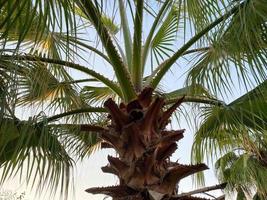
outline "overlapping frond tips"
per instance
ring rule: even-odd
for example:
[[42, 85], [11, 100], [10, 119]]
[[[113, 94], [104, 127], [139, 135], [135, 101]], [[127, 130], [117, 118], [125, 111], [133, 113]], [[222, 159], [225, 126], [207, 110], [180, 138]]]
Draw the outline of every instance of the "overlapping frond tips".
[[59, 140], [56, 131], [43, 124], [37, 123], [39, 117], [33, 118], [26, 121], [15, 120], [11, 118], [5, 118], [1, 120], [1, 124], [0, 135], [1, 139], [0, 148], [0, 164], [2, 168], [1, 182], [16, 174], [23, 174], [27, 182], [31, 183], [31, 181], [35, 179], [35, 183], [42, 192], [46, 188], [52, 191], [60, 191], [65, 198], [69, 190], [71, 179], [71, 169], [73, 164], [72, 160]]
[[[82, 159], [91, 155], [94, 151], [98, 150], [101, 146], [102, 141], [99, 136], [100, 132], [104, 130], [106, 130], [101, 126], [105, 126], [105, 122], [100, 120], [96, 121], [97, 120], [91, 121], [92, 125], [86, 124], [50, 124], [49, 127], [58, 131], [58, 136], [62, 142], [67, 152], [76, 160]], [[96, 124], [98, 125], [93, 125]]]
[[[105, 26], [112, 35], [116, 35], [118, 33], [119, 29], [120, 28], [118, 24], [116, 24], [113, 18], [108, 16], [103, 12], [101, 18], [102, 21]], [[76, 5], [75, 8], [75, 14], [81, 18], [84, 22], [86, 24], [92, 25], [91, 19], [86, 15], [80, 7]]]
[[[72, 80], [69, 76], [65, 70], [61, 71], [60, 69], [54, 69], [52, 66], [42, 63], [35, 62], [31, 63], [26, 63], [23, 61], [16, 62], [14, 61], [4, 61], [0, 68], [9, 73], [9, 76], [4, 76], [3, 83], [7, 83], [12, 82], [14, 87], [13, 92], [13, 96], [16, 100], [16, 105], [30, 105], [45, 104], [51, 108], [55, 106], [58, 108], [67, 109], [80, 107], [82, 103], [77, 93], [75, 84], [72, 84]], [[10, 89], [10, 88], [5, 90], [7, 93]], [[62, 73], [58, 73], [59, 70]]]
[[239, 84], [244, 86], [245, 88], [249, 88], [253, 85], [260, 83], [266, 79], [266, 44], [267, 39], [266, 24], [267, 12], [265, 2], [261, 0], [256, 0], [252, 1], [246, 1], [241, 5], [236, 13], [232, 17], [225, 21], [221, 29], [217, 31], [216, 35], [214, 34], [210, 42], [210, 48], [205, 52], [201, 52], [198, 54], [196, 63], [189, 72], [188, 77], [188, 82], [192, 83], [194, 82], [205, 85], [210, 90], [223, 96], [223, 93], [231, 91], [234, 84], [234, 79], [238, 80]]
[[250, 152], [253, 148], [256, 154], [260, 152], [259, 148], [266, 145], [265, 132], [267, 126], [266, 121], [267, 119], [266, 102], [265, 98], [266, 94], [266, 81], [246, 94], [229, 104], [222, 106], [216, 106], [204, 109], [203, 118], [203, 122], [196, 134], [192, 150], [192, 159], [198, 162], [204, 159], [204, 158], [213, 159], [230, 150], [237, 148], [241, 148]]
[[14, 176], [15, 175], [20, 175], [22, 181], [26, 180], [28, 185], [35, 186], [35, 191], [42, 192], [48, 190], [52, 193], [61, 192], [62, 198], [67, 198], [68, 194], [72, 188], [73, 179], [72, 174], [73, 170], [74, 160], [82, 159], [86, 156], [88, 156], [94, 151], [99, 148], [102, 141], [99, 137], [99, 132], [104, 129], [100, 125], [104, 126], [105, 122], [101, 121], [101, 117], [98, 121], [93, 122], [98, 125], [79, 124], [49, 123], [52, 121], [42, 114], [23, 121], [18, 119], [8, 118], [6, 117], [1, 119], [0, 130], [0, 165], [2, 169], [2, 173], [0, 179], [1, 183]]
[[[24, 75], [23, 73], [18, 81], [19, 92], [18, 90], [19, 96], [19, 104], [26, 104], [33, 103], [37, 101], [41, 102], [46, 101], [50, 101], [52, 102], [57, 99], [62, 98], [67, 98], [74, 103], [76, 103], [76, 107], [80, 106], [79, 105], [79, 99], [72, 85], [65, 81], [61, 81], [56, 77], [55, 77], [49, 68], [44, 64], [43, 65], [39, 63], [38, 64], [32, 63], [30, 66], [28, 63], [28, 67], [24, 69]], [[68, 104], [71, 105], [71, 103]]]
[[34, 1], [23, 0], [18, 2], [12, 0], [2, 2], [0, 7], [1, 13], [0, 27], [1, 33], [1, 40], [5, 42], [5, 40], [13, 38], [17, 40], [17, 47], [19, 47], [25, 39], [32, 39], [36, 42], [42, 40], [43, 35], [45, 35], [48, 30], [55, 30], [59, 28], [65, 29], [69, 36], [74, 29], [75, 25], [74, 8], [74, 3], [70, 1], [64, 1], [60, 0], [52, 1], [44, 1], [40, 0]]
[[267, 195], [267, 190], [265, 182], [267, 174], [266, 171], [266, 166], [257, 157], [257, 156], [250, 152], [238, 151], [240, 152], [231, 152], [227, 153], [220, 158], [215, 165], [218, 177], [223, 182], [227, 182], [226, 190], [231, 194], [235, 191], [241, 198], [242, 194], [248, 194], [251, 198], [255, 194], [254, 190], [258, 191], [255, 196], [263, 197]]
[[163, 94], [167, 99], [173, 99], [178, 98], [184, 96], [191, 96], [208, 97], [206, 98], [212, 97], [208, 90], [201, 85], [199, 84], [195, 84], [197, 85], [190, 85], [173, 91]]
[[183, 0], [181, 4], [184, 14], [184, 16], [188, 16], [189, 22], [191, 22], [190, 26], [192, 26], [191, 28], [195, 29], [195, 31], [199, 31], [204, 27], [208, 25], [216, 18], [222, 14], [222, 10], [226, 8], [224, 7], [229, 4], [229, 0], [200, 0], [195, 0], [197, 1], [191, 0]]
[[95, 103], [102, 103], [108, 99], [111, 98], [115, 100], [117, 99], [117, 96], [110, 88], [106, 87], [87, 86], [86, 86], [82, 88], [81, 93], [81, 98], [90, 105], [94, 104]]
[[166, 18], [161, 25], [159, 29], [156, 33], [151, 43], [152, 60], [156, 59], [158, 65], [159, 64], [167, 57], [167, 59], [170, 55], [170, 54], [174, 52], [172, 49], [174, 42], [176, 38], [179, 25], [180, 21], [180, 14], [177, 10], [176, 6], [174, 5], [173, 5]]

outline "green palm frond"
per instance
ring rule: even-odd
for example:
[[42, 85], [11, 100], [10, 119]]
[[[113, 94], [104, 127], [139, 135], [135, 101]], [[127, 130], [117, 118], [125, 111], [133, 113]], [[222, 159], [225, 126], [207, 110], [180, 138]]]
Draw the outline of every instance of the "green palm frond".
[[145, 66], [149, 50], [150, 50], [151, 45], [153, 38], [153, 37], [156, 33], [158, 27], [161, 23], [162, 19], [167, 15], [169, 10], [172, 5], [173, 2], [171, 1], [165, 1], [161, 6], [160, 10], [154, 18], [155, 18], [152, 25], [150, 29], [144, 45], [142, 57], [142, 67], [143, 67], [142, 71], [144, 71]]
[[198, 57], [199, 58], [195, 64], [190, 70], [188, 76], [188, 81], [187, 79], [188, 84], [197, 83], [205, 85], [208, 89], [213, 91], [214, 93], [218, 93], [217, 89], [218, 90], [226, 91], [231, 91], [229, 84], [230, 83], [234, 84], [232, 78], [231, 80], [230, 69], [230, 60], [225, 59], [220, 55], [220, 51], [215, 51], [211, 49], [206, 52], [199, 54]]
[[[176, 38], [177, 32], [179, 26], [180, 18], [180, 12], [179, 14], [175, 5], [174, 5], [166, 18], [155, 35], [152, 41], [151, 45], [152, 59], [155, 58], [158, 64], [170, 56], [170, 53], [173, 53], [172, 47]], [[152, 64], [153, 66], [153, 61]]]
[[[7, 1], [3, 4], [0, 5], [2, 5], [1, 10], [1, 19], [0, 17], [1, 26], [0, 30], [1, 34], [1, 39], [3, 42], [12, 41], [21, 41], [35, 40], [36, 38], [41, 37], [42, 33], [40, 30], [43, 30], [43, 32], [47, 32], [47, 27], [44, 23], [44, 21], [39, 21], [43, 18], [42, 17], [41, 15], [37, 13], [37, 8], [34, 7], [30, 1], [22, 1], [18, 3], [18, 5], [14, 4], [17, 2], [13, 1]], [[24, 38], [20, 38], [22, 34], [22, 28], [26, 28], [26, 25], [23, 23], [28, 21], [27, 20], [29, 21], [28, 28], [27, 32], [24, 33]], [[38, 28], [42, 27], [43, 28], [38, 30], [40, 31], [38, 35], [34, 34], [33, 36], [33, 32], [37, 33]], [[33, 13], [29, 12], [27, 11], [32, 11]], [[3, 41], [3, 39], [5, 40], [7, 41]], [[37, 24], [40, 23], [39, 25]]]
[[[81, 107], [83, 103], [79, 98], [78, 94], [75, 90], [75, 85], [71, 84], [66, 84], [69, 82], [68, 75], [64, 76], [60, 73], [60, 76], [56, 74], [54, 70], [51, 70], [51, 67], [42, 63], [27, 63], [22, 62], [18, 63], [10, 62], [6, 61], [2, 66], [6, 71], [10, 71], [11, 77], [6, 77], [4, 82], [12, 82], [14, 86], [13, 95], [16, 94], [16, 105], [34, 105], [46, 104], [47, 108], [54, 106], [66, 110], [77, 107]], [[12, 79], [12, 76], [17, 77]]]
[[178, 89], [174, 91], [166, 93], [163, 95], [170, 99], [173, 99], [178, 98], [184, 96], [193, 96], [212, 97], [212, 96], [207, 89], [206, 89], [201, 85], [189, 85], [191, 86], [187, 86], [180, 89]]
[[[113, 18], [108, 16], [109, 15], [104, 14], [104, 11], [101, 16], [101, 20], [105, 27], [106, 27], [110, 34], [115, 35], [118, 33], [120, 28], [118, 24], [116, 24]], [[85, 24], [93, 25], [92, 24], [91, 19], [87, 16], [81, 8], [82, 7], [75, 6], [75, 14], [82, 18]]]
[[86, 102], [90, 105], [94, 104], [95, 103], [99, 103], [104, 102], [109, 98], [116, 99], [117, 97], [117, 96], [110, 88], [106, 87], [87, 86], [86, 86], [82, 88], [81, 93], [81, 99], [85, 102]]
[[[259, 154], [259, 146], [266, 146], [265, 131], [267, 126], [266, 121], [267, 121], [266, 98], [265, 100], [266, 92], [266, 81], [246, 94], [227, 105], [214, 106], [210, 107], [204, 107], [203, 113], [201, 116], [203, 121], [200, 127], [196, 133], [192, 150], [192, 159], [196, 162], [202, 161], [205, 159], [212, 160], [223, 154], [236, 148], [241, 148], [251, 152], [253, 148], [255, 154]], [[204, 180], [199, 176], [200, 182]]]
[[131, 80], [130, 74], [126, 65], [126, 63], [124, 63], [122, 58], [119, 54], [115, 46], [111, 36], [107, 28], [103, 23], [101, 19], [102, 15], [100, 11], [101, 5], [95, 2], [95, 5], [92, 1], [81, 0], [77, 2], [82, 11], [83, 11], [90, 20], [95, 28], [110, 59], [114, 72], [123, 92], [125, 101], [128, 101], [134, 98], [136, 95], [133, 84]]
[[258, 195], [266, 195], [267, 190], [266, 186], [265, 181], [267, 177], [266, 168], [257, 158], [254, 154], [241, 153], [237, 154], [233, 152], [230, 152], [221, 157], [215, 164], [216, 170], [220, 181], [228, 183], [226, 189], [230, 192], [238, 192], [240, 197], [241, 197], [242, 192], [246, 194], [252, 196], [254, 191], [256, 187]]
[[22, 75], [18, 81], [19, 96], [19, 100], [18, 104], [27, 104], [37, 102], [41, 103], [46, 102], [52, 102], [56, 100], [63, 99], [69, 100], [69, 103], [66, 104], [70, 106], [78, 107], [82, 104], [79, 100], [78, 95], [75, 91], [73, 87], [65, 82], [60, 82], [49, 70], [46, 65], [37, 64], [37, 66], [33, 62], [31, 66], [30, 64], [25, 70], [23, 77]]
[[258, 84], [266, 79], [266, 60], [267, 38], [266, 24], [267, 14], [266, 6], [264, 6], [267, 2], [260, 0], [246, 1], [238, 10], [238, 11], [231, 19], [226, 21], [224, 25], [227, 28], [222, 28], [211, 42], [210, 49], [204, 53], [198, 54], [197, 61], [188, 74], [188, 83], [196, 82], [200, 84], [204, 84], [207, 88], [217, 93], [220, 92], [221, 94], [226, 91], [230, 91], [233, 84], [233, 79], [237, 78], [240, 84], [244, 85], [245, 87], [249, 87], [256, 82]]
[[195, 30], [198, 31], [202, 30], [205, 26], [209, 25], [213, 20], [222, 14], [222, 8], [227, 7], [225, 6], [229, 5], [229, 0], [218, 0], [220, 1], [214, 0], [184, 0], [180, 3], [184, 11], [184, 16], [188, 16], [188, 20], [192, 23], [190, 25], [194, 27]]
[[[10, 118], [2, 118], [0, 126], [0, 165], [3, 171], [0, 181], [3, 182], [12, 176], [19, 174], [24, 177], [27, 182], [38, 186], [37, 190], [43, 191], [48, 189], [52, 192], [60, 191], [62, 194], [62, 198], [67, 197], [72, 181], [72, 169], [74, 164], [74, 160], [81, 159], [87, 156], [100, 147], [101, 140], [99, 139], [98, 134], [93, 131], [87, 131], [87, 128], [83, 128], [83, 126], [87, 127], [89, 125], [62, 124], [47, 124], [52, 121], [54, 121], [59, 117], [48, 118], [42, 114], [23, 121]], [[100, 121], [94, 122], [99, 126]], [[27, 169], [26, 172], [22, 169]]]
[[[11, 176], [18, 173], [22, 173], [22, 169], [27, 165], [29, 165], [25, 173], [26, 181], [28, 182], [33, 179], [36, 179], [36, 184], [40, 187], [46, 187], [53, 190], [57, 190], [61, 191], [62, 195], [67, 195], [68, 190], [71, 179], [71, 169], [73, 162], [65, 150], [63, 145], [60, 142], [57, 134], [46, 125], [37, 123], [37, 122], [41, 116], [24, 121], [14, 120], [10, 118], [2, 119], [0, 133], [1, 137], [0, 152], [0, 164], [3, 170], [1, 177], [1, 182], [3, 182]], [[57, 185], [57, 188], [53, 186]]]
[[195, 44], [211, 31], [213, 29], [219, 25], [227, 19], [228, 19], [233, 15], [238, 12], [239, 8], [243, 6], [245, 2], [241, 2], [243, 3], [238, 4], [229, 10], [227, 11], [221, 16], [217, 18], [211, 23], [202, 29], [190, 39], [180, 48], [169, 58], [167, 59], [158, 66], [152, 73], [148, 81], [148, 83], [151, 87], [156, 88], [159, 83], [167, 72], [181, 56], [183, 56], [192, 45]]
[[[41, 55], [42, 56], [57, 59], [62, 58], [71, 59], [73, 55], [80, 57], [77, 51], [77, 47], [80, 51], [80, 46], [73, 42], [75, 40], [79, 41], [81, 40], [76, 32], [68, 32], [68, 30], [63, 30], [59, 31], [55, 28], [51, 27], [51, 25], [46, 23], [40, 20], [45, 18], [40, 11], [36, 11], [36, 15], [32, 16], [32, 20], [29, 24], [27, 28], [22, 27], [28, 19], [31, 11], [26, 5], [21, 12], [18, 20], [7, 30], [6, 26], [0, 29], [0, 34], [1, 48], [7, 46], [14, 46], [14, 44], [17, 44], [17, 50], [23, 51], [27, 51], [33, 54]], [[0, 23], [4, 21], [8, 12], [4, 12], [0, 19]], [[22, 28], [25, 28], [25, 35], [22, 36], [21, 32], [20, 32]], [[1, 39], [2, 36], [5, 39]]]
[[[93, 131], [83, 130], [84, 128], [85, 130], [88, 125], [89, 124], [58, 124], [60, 125], [55, 124], [51, 124], [50, 126], [58, 130], [60, 139], [64, 145], [64, 146], [71, 156], [72, 155], [76, 160], [80, 159], [84, 159], [87, 156], [89, 156], [94, 152], [100, 148], [102, 140], [100, 138], [98, 133]], [[93, 122], [93, 124], [97, 124], [100, 128], [100, 124], [104, 124], [104, 122], [96, 121], [98, 122]]]
[[[68, 33], [60, 32], [55, 32], [47, 31], [47, 32], [42, 38], [39, 42], [34, 42], [36, 41], [31, 40], [27, 42], [27, 46], [29, 46], [29, 53], [49, 58], [58, 59], [64, 59], [72, 61], [74, 56], [77, 56], [77, 58], [83, 58], [78, 54], [83, 51], [83, 47], [85, 46], [82, 39], [78, 36], [82, 36], [79, 34], [77, 32], [75, 36], [69, 35], [66, 34]], [[33, 36], [36, 33], [32, 33]], [[90, 49], [93, 50], [93, 47]]]
[[[53, 111], [57, 109], [61, 111], [67, 111], [80, 108], [87, 107], [93, 104], [88, 104], [96, 100], [94, 96], [90, 96], [90, 100], [88, 94], [85, 99], [81, 99], [79, 92], [80, 89], [78, 83], [85, 81], [89, 82], [93, 81], [99, 83], [99, 81], [95, 79], [73, 80], [69, 78], [69, 74], [65, 71], [67, 75], [61, 73], [57, 73], [58, 68], [62, 68], [62, 66], [53, 65], [49, 64], [45, 64], [45, 62], [26, 62], [23, 60], [14, 61], [6, 60], [8, 61], [2, 60], [3, 64], [0, 68], [2, 68], [11, 73], [16, 78], [6, 77], [5, 82], [11, 83], [15, 87], [13, 92], [16, 96], [17, 100], [16, 100], [14, 105], [33, 106], [41, 106], [48, 111]], [[75, 115], [68, 118], [68, 120], [81, 121], [89, 121], [95, 116], [87, 114], [83, 113], [84, 114]], [[118, 96], [109, 87], [108, 90], [112, 97]]]
[[120, 96], [122, 96], [120, 89], [114, 82], [104, 76], [89, 68], [75, 63], [62, 60], [48, 58], [32, 55], [7, 55], [5, 54], [0, 56], [0, 60], [1, 58], [4, 62], [6, 64], [2, 67], [9, 70], [14, 70], [15, 72], [20, 71], [22, 70], [17, 66], [21, 65], [22, 66], [27, 64], [27, 62], [33, 63], [37, 65], [38, 64], [46, 63], [49, 66], [53, 66], [50, 68], [55, 70], [55, 74], [59, 71], [64, 73], [58, 73], [61, 74], [65, 79], [69, 80], [70, 76], [68, 74], [65, 70], [63, 66], [73, 69], [77, 70], [90, 76], [91, 77], [95, 78], [101, 82], [102, 83], [108, 86], [113, 90]]
[[[65, 22], [58, 22], [57, 27], [53, 27], [51, 24], [52, 22], [43, 15], [45, 15], [38, 7], [40, 2], [36, 1], [37, 4], [27, 7], [28, 3], [32, 3], [34, 2], [26, 1], [20, 1], [21, 4], [27, 4], [23, 6], [21, 12], [17, 17], [19, 19], [14, 20], [8, 28], [4, 26], [0, 30], [0, 34], [1, 48], [5, 48], [7, 46], [14, 48], [14, 43], [18, 47], [9, 53], [16, 53], [16, 49], [22, 52], [26, 51], [32, 54], [39, 55], [45, 57], [57, 59], [65, 59], [72, 60], [74, 55], [79, 57], [79, 51], [81, 51], [81, 46], [72, 41], [80, 40], [76, 32], [73, 32], [67, 28], [64, 28], [64, 30], [58, 31], [60, 24]], [[11, 12], [11, 8], [7, 8], [7, 12], [1, 15], [0, 23], [6, 20], [10, 20], [7, 15]], [[24, 25], [28, 22], [29, 20], [29, 24], [25, 28]], [[66, 74], [65, 71], [61, 69], [60, 72]], [[31, 10], [35, 14], [31, 17]], [[25, 31], [24, 36], [20, 31]], [[10, 7], [11, 5], [8, 6], [9, 3], [7, 3], [6, 7]], [[42, 20], [48, 20], [47, 22]], [[30, 8], [34, 6], [34, 8]]]
[[[13, 0], [9, 1], [3, 1], [0, 8], [1, 12], [0, 28], [1, 32], [1, 39], [5, 40], [13, 36], [17, 41], [17, 46], [18, 46], [29, 37], [35, 37], [34, 41], [41, 41], [43, 34], [47, 32], [48, 26], [51, 32], [60, 27], [64, 27], [64, 28], [69, 35], [74, 29], [75, 25], [74, 10], [74, 3], [70, 1], [64, 1], [60, 0], [52, 1], [45, 1], [39, 0], [35, 1], [23, 0], [18, 2]], [[31, 32], [37, 33], [39, 34], [31, 36]]]

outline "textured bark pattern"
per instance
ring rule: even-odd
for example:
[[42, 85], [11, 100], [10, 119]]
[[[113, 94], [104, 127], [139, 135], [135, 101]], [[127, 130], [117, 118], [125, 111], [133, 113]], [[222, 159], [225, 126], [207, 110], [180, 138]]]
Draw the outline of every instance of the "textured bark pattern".
[[183, 138], [183, 134], [184, 130], [166, 130], [166, 125], [170, 122], [170, 118], [172, 114], [182, 102], [184, 99], [179, 99], [176, 103], [167, 109], [164, 109], [164, 99], [159, 97], [152, 100], [152, 94], [153, 90], [150, 88], [146, 88], [142, 92], [136, 99], [126, 105], [122, 103], [118, 106], [112, 99], [106, 100], [105, 105], [109, 112], [111, 123], [107, 129], [103, 129], [100, 134], [104, 142], [102, 147], [114, 148], [118, 154], [118, 157], [108, 156], [109, 164], [102, 168], [102, 172], [115, 174], [120, 180], [120, 185], [100, 188], [90, 188], [85, 191], [95, 194], [103, 194], [111, 196], [115, 200], [128, 200], [132, 199], [139, 200], [155, 200], [172, 199], [197, 200], [202, 198], [190, 197], [172, 198], [172, 196], [177, 194], [177, 186], [180, 180], [194, 173], [207, 169], [206, 164], [190, 165], [184, 165], [170, 161], [170, 156], [177, 150], [177, 141]]

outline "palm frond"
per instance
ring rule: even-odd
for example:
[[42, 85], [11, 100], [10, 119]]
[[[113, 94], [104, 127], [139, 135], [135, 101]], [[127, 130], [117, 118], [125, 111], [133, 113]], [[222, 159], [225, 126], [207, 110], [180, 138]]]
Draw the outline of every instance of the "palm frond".
[[111, 88], [105, 87], [87, 86], [86, 86], [82, 88], [81, 92], [81, 96], [82, 100], [90, 105], [97, 103], [103, 103], [109, 98], [116, 99], [117, 95], [111, 90], [109, 89]]
[[121, 57], [118, 53], [113, 41], [112, 40], [109, 32], [105, 25], [103, 23], [101, 19], [101, 14], [99, 9], [101, 6], [90, 1], [80, 0], [78, 4], [78, 5], [81, 9], [88, 17], [94, 26], [110, 59], [113, 68], [119, 83], [124, 95], [125, 101], [132, 99], [136, 96], [133, 84], [132, 83], [128, 69], [123, 61]]
[[[2, 119], [0, 133], [1, 137], [0, 152], [0, 164], [3, 170], [1, 177], [1, 182], [3, 182], [13, 175], [20, 173], [20, 174], [25, 173], [26, 181], [29, 182], [33, 179], [37, 180], [36, 184], [40, 190], [45, 188], [59, 191], [66, 197], [70, 188], [71, 174], [71, 169], [73, 165], [73, 161], [67, 153], [58, 138], [56, 133], [44, 124], [38, 124], [37, 121], [39, 121], [41, 116], [34, 118], [25, 121], [14, 120], [10, 118], [6, 118]], [[21, 170], [27, 166], [26, 172]], [[57, 187], [54, 187], [56, 183]]]
[[[115, 83], [102, 75], [98, 73], [93, 70], [81, 65], [73, 63], [74, 62], [69, 62], [61, 60], [54, 59], [36, 56], [28, 55], [1, 55], [0, 59], [2, 59], [10, 62], [5, 62], [12, 65], [11, 69], [15, 69], [16, 63], [17, 62], [22, 65], [28, 62], [33, 62], [38, 65], [38, 62], [43, 63], [49, 64], [55, 67], [55, 69], [63, 68], [63, 66], [69, 67], [70, 68], [75, 69], [88, 75], [97, 79], [103, 83], [103, 84], [107, 85], [115, 91], [120, 96], [122, 96], [120, 89]], [[66, 73], [65, 76], [69, 76]], [[14, 64], [14, 60], [15, 62], [16, 60], [15, 65]]]
[[126, 13], [125, 2], [124, 0], [119, 0], [118, 5], [119, 3], [119, 9], [121, 21], [121, 28], [123, 32], [124, 39], [125, 45], [125, 52], [127, 60], [127, 64], [130, 72], [131, 70], [132, 64], [132, 42], [131, 35], [129, 27], [129, 25]]
[[172, 47], [176, 38], [177, 32], [179, 25], [180, 17], [180, 13], [177, 12], [177, 9], [175, 5], [174, 5], [168, 14], [166, 18], [157, 32], [154, 37], [151, 44], [151, 50], [152, 56], [156, 59], [157, 63], [158, 64], [168, 57], [170, 57], [170, 53], [174, 53], [172, 49]]
[[[204, 159], [204, 157], [209, 158], [214, 158], [224, 152], [236, 147], [241, 147], [248, 150], [254, 149], [255, 151], [260, 147], [257, 145], [265, 145], [264, 134], [267, 124], [266, 125], [267, 115], [265, 94], [266, 92], [266, 81], [251, 91], [227, 105], [208, 107], [205, 108], [202, 116], [203, 122], [196, 134], [192, 151], [192, 158], [197, 162]], [[258, 143], [255, 143], [256, 139]]]
[[156, 88], [156, 87], [162, 79], [163, 77], [166, 73], [180, 57], [184, 55], [187, 50], [194, 44], [202, 38], [207, 34], [214, 28], [216, 27], [237, 12], [238, 12], [239, 8], [243, 6], [244, 2], [235, 6], [221, 16], [216, 19], [211, 23], [210, 24], [203, 28], [189, 40], [179, 49], [169, 58], [160, 64], [152, 73], [148, 81], [148, 83], [151, 87]]
[[[83, 103], [79, 98], [75, 90], [75, 85], [71, 84], [66, 84], [70, 81], [60, 81], [63, 80], [68, 80], [68, 75], [66, 79], [65, 76], [60, 76], [55, 73], [50, 66], [48, 66], [42, 63], [27, 63], [27, 64], [23, 62], [17, 63], [6, 61], [1, 67], [10, 73], [11, 77], [7, 77], [3, 80], [6, 82], [12, 82], [14, 88], [13, 93], [13, 98], [16, 99], [14, 104], [18, 106], [23, 105], [46, 105], [47, 108], [50, 109], [55, 106], [57, 108], [65, 110], [81, 107]], [[8, 88], [4, 91], [8, 92]]]
[[[32, 65], [28, 64], [28, 68], [24, 68], [24, 73], [18, 80], [18, 89], [19, 97], [18, 104], [34, 104], [34, 102], [42, 103], [49, 102], [52, 104], [56, 101], [60, 101], [64, 99], [66, 100], [66, 104], [65, 110], [69, 110], [72, 107], [81, 107], [82, 103], [77, 94], [73, 86], [74, 85], [65, 84], [68, 82], [60, 82], [45, 65], [32, 63]], [[60, 104], [59, 107], [64, 104]]]
[[[18, 2], [12, 0], [2, 2], [0, 7], [1, 13], [0, 27], [1, 33], [1, 38], [5, 43], [8, 38], [12, 38], [17, 40], [17, 47], [19, 47], [25, 40], [30, 38], [37, 42], [41, 40], [44, 34], [49, 30], [53, 32], [54, 31], [59, 28], [62, 30], [64, 29], [69, 36], [75, 28], [74, 3], [70, 1], [64, 1], [60, 0], [52, 1], [45, 1], [40, 0], [34, 1], [23, 0]], [[31, 35], [32, 32], [37, 34]]]
[[161, 22], [162, 18], [168, 13], [169, 9], [172, 4], [172, 1], [165, 1], [163, 5], [161, 7], [155, 18], [153, 23], [151, 27], [145, 42], [143, 50], [142, 59], [142, 67], [143, 67], [142, 71], [144, 71], [145, 66], [149, 50], [151, 46], [152, 39], [156, 32], [156, 30], [158, 26]]
[[234, 153], [235, 152], [231, 152], [224, 155], [217, 161], [215, 165], [218, 176], [220, 181], [224, 181], [228, 183], [226, 189], [229, 193], [233, 192], [237, 192], [240, 197], [242, 193], [252, 196], [255, 189], [258, 191], [258, 195], [266, 195], [266, 184], [264, 183], [267, 175], [266, 171], [266, 167], [259, 161], [255, 155], [242, 152], [238, 154]]
[[266, 61], [267, 35], [266, 26], [267, 12], [265, 2], [261, 0], [256, 0], [252, 1], [245, 1], [244, 3], [230, 20], [225, 21], [224, 26], [227, 28], [222, 28], [214, 37], [211, 42], [210, 49], [204, 53], [198, 54], [197, 61], [188, 74], [188, 82], [190, 83], [194, 82], [205, 85], [210, 90], [216, 93], [220, 92], [221, 95], [227, 91], [231, 91], [235, 79], [237, 79], [240, 85], [243, 85], [247, 88], [251, 87], [254, 83], [258, 84], [266, 79]]
[[[95, 151], [99, 149], [102, 141], [99, 136], [99, 134], [97, 131], [87, 130], [86, 131], [86, 127], [88, 127], [88, 124], [52, 124], [48, 126], [50, 126], [54, 128], [52, 129], [57, 129], [60, 134], [59, 135], [60, 139], [64, 145], [64, 147], [69, 153], [71, 155], [77, 160], [82, 159], [89, 156]], [[95, 125], [96, 123], [99, 127], [104, 125], [104, 122], [96, 121], [94, 123]]]
[[[210, 24], [215, 18], [219, 17], [222, 13], [222, 8], [229, 6], [229, 1], [227, 0], [218, 0], [220, 1], [214, 0], [195, 0], [197, 1], [191, 0], [183, 0], [181, 4], [182, 8], [183, 8], [184, 16], [188, 16], [188, 20], [196, 31], [199, 31], [204, 27]], [[183, 26], [186, 27], [186, 26], [187, 25]], [[193, 31], [195, 30], [190, 30]]]
[[175, 90], [171, 92], [166, 93], [163, 95], [169, 99], [173, 99], [178, 98], [184, 96], [197, 96], [208, 97], [212, 97], [212, 96], [207, 89], [206, 89], [201, 85], [192, 85], [188, 86]]

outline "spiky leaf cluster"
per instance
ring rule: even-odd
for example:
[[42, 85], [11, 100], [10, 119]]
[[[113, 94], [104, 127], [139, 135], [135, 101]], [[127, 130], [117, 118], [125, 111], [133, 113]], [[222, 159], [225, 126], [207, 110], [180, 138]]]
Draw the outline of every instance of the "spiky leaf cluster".
[[[118, 106], [112, 99], [106, 100], [105, 106], [109, 112], [111, 121], [110, 125], [107, 129], [103, 129], [101, 133], [101, 137], [105, 142], [105, 146], [114, 148], [119, 157], [108, 156], [109, 164], [101, 169], [103, 172], [115, 174], [120, 180], [120, 185], [111, 187], [95, 188], [87, 189], [87, 192], [96, 194], [99, 193], [108, 195], [118, 200], [135, 199], [145, 200], [150, 199], [154, 199], [158, 200], [172, 197], [177, 194], [177, 186], [180, 180], [194, 173], [207, 169], [206, 164], [187, 165], [183, 165], [176, 162], [170, 162], [170, 156], [177, 150], [177, 141], [183, 138], [183, 134], [184, 130], [166, 130], [166, 126], [169, 122], [171, 115], [182, 102], [183, 98], [179, 100], [167, 109], [164, 109], [164, 99], [159, 97], [152, 100], [152, 88], [145, 88], [137, 98], [126, 105], [122, 103]], [[187, 197], [181, 198], [171, 198], [174, 199], [196, 199]]]

